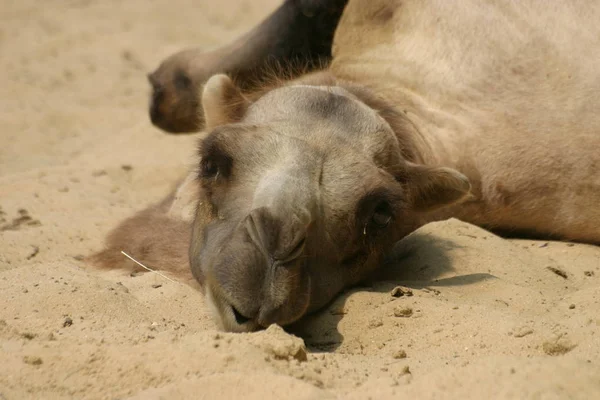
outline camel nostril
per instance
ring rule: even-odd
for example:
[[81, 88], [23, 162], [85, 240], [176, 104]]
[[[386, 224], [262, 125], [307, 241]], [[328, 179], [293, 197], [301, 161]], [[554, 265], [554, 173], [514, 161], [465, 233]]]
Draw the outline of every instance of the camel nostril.
[[239, 312], [236, 308], [232, 306], [232, 309], [236, 322], [241, 325], [251, 320], [249, 319], [251, 318], [246, 317]]

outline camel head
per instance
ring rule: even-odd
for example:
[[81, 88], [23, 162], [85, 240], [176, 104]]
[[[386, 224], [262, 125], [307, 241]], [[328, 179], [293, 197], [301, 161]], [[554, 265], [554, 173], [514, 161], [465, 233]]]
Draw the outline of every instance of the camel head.
[[324, 306], [341, 290], [362, 280], [379, 265], [393, 244], [414, 230], [419, 214], [456, 202], [469, 192], [470, 186], [466, 177], [452, 169], [427, 167], [404, 160], [397, 135], [380, 115], [349, 90], [338, 86], [290, 85], [271, 90], [253, 102], [248, 101], [226, 75], [215, 75], [205, 84], [202, 99], [208, 134], [201, 142], [199, 171], [200, 199], [195, 219], [190, 254], [192, 270], [202, 287], [219, 325], [228, 331], [250, 331], [275, 323], [286, 325]]

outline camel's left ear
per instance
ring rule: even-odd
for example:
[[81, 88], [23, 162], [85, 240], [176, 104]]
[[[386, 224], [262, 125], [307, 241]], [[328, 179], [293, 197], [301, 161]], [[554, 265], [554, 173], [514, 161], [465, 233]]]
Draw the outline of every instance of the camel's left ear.
[[206, 130], [211, 130], [217, 126], [222, 125], [239, 122], [245, 114], [250, 103], [243, 95], [241, 91], [227, 75], [219, 74], [211, 77], [204, 86], [202, 96], [202, 103]]
[[406, 188], [409, 202], [414, 210], [423, 212], [432, 211], [438, 208], [452, 204], [464, 199], [470, 193], [471, 185], [467, 177], [454, 169], [441, 167], [430, 167], [411, 163], [407, 163], [403, 169], [396, 177]]

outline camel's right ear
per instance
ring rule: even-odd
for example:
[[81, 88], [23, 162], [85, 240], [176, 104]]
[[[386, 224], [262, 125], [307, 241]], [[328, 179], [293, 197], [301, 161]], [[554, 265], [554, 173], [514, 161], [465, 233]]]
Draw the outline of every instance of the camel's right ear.
[[238, 122], [243, 118], [250, 103], [243, 95], [240, 90], [227, 75], [219, 74], [211, 77], [204, 86], [202, 97], [202, 102], [204, 114], [206, 130], [211, 130], [217, 126]]
[[430, 167], [406, 162], [406, 164], [401, 172], [395, 178], [404, 183], [407, 190], [408, 198], [409, 202], [416, 211], [427, 212], [456, 203], [467, 198], [471, 190], [471, 185], [467, 177], [453, 169], [441, 167]]

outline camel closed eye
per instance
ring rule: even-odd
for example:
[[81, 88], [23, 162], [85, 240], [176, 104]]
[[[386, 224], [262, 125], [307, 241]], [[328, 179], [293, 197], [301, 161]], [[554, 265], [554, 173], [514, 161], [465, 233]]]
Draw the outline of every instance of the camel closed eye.
[[382, 200], [376, 207], [371, 218], [371, 223], [377, 228], [382, 229], [388, 226], [393, 217], [390, 204]]
[[402, 204], [399, 200], [400, 193], [397, 193], [395, 188], [381, 187], [370, 192], [362, 199], [357, 209], [357, 220], [362, 223], [361, 227], [363, 236], [367, 235], [372, 236], [377, 234], [388, 228], [394, 219], [395, 215], [394, 210]]

